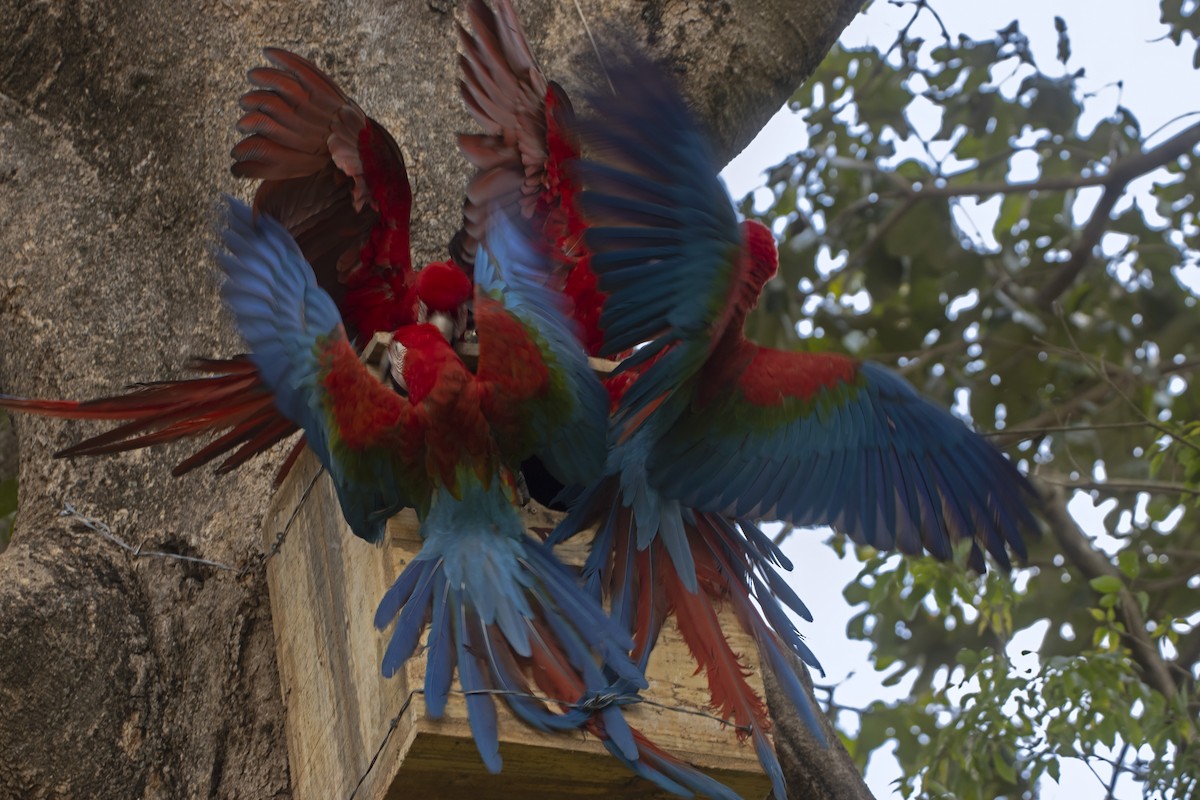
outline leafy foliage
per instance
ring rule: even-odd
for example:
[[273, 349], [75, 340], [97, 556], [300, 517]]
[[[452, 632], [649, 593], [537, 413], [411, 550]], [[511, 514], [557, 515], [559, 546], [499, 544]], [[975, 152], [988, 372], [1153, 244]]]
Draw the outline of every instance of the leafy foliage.
[[[866, 606], [850, 627], [851, 637], [872, 641], [875, 667], [914, 684], [910, 701], [867, 709], [850, 744], [859, 760], [895, 740], [907, 794], [966, 798], [1033, 797], [1042, 776], [1057, 779], [1065, 757], [1131, 774], [1150, 793], [1184, 797], [1199, 787], [1196, 682], [1200, 657], [1200, 516], [1200, 409], [1194, 384], [1200, 361], [1196, 295], [1180, 278], [1199, 261], [1195, 210], [1200, 194], [1199, 126], [1148, 140], [1133, 113], [1119, 105], [1090, 130], [1079, 124], [1087, 100], [1064, 20], [1057, 19], [1055, 65], [1039, 65], [1016, 21], [985, 41], [945, 34], [936, 42], [902, 37], [887, 51], [836, 48], [790, 103], [808, 123], [809, 145], [768, 172], [769, 204], [745, 198], [741, 210], [774, 225], [781, 238], [780, 277], [770, 285], [749, 330], [760, 341], [780, 347], [848, 350], [859, 356], [896, 364], [924, 392], [962, 410], [1035, 475], [1047, 496], [1047, 536], [1034, 545], [1028, 565], [1014, 575], [971, 576], [958, 566], [872, 554], [846, 598]], [[1103, 549], [1066, 512], [1067, 500], [1084, 491], [1106, 511]], [[1005, 649], [1016, 632], [1045, 629], [1034, 667], [1016, 668]], [[1173, 40], [1197, 26], [1185, 3], [1162, 0]], [[1129, 183], [1150, 174], [1153, 188], [1133, 197]], [[912, 3], [914, 16], [934, 13], [925, 0]]]
[[1197, 12], [1195, 0], [1161, 0], [1160, 6], [1161, 12], [1161, 21], [1169, 27], [1168, 37], [1177, 45], [1182, 44], [1185, 36], [1191, 39], [1196, 49], [1193, 58], [1193, 66], [1200, 70], [1200, 16]]

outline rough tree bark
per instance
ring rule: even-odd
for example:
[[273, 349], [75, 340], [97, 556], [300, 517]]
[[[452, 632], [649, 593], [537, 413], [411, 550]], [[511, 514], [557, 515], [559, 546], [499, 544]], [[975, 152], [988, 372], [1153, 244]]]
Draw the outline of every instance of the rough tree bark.
[[[6, 344], [0, 354], [0, 390], [21, 395], [77, 398], [110, 392], [126, 382], [178, 376], [188, 355], [227, 355], [240, 349], [227, 316], [221, 311], [208, 252], [219, 192], [247, 193], [227, 172], [244, 71], [260, 62], [259, 47], [274, 43], [312, 56], [394, 133], [404, 148], [415, 190], [414, 243], [418, 260], [440, 257], [456, 224], [466, 171], [450, 133], [468, 126], [457, 95], [453, 0], [330, 3], [205, 0], [191, 3], [0, 0], [0, 320]], [[50, 454], [96, 428], [23, 417], [18, 419], [21, 503], [13, 545], [0, 558], [0, 795], [16, 797], [287, 797], [289, 777], [268, 600], [257, 541], [272, 466], [263, 459], [221, 479], [201, 472], [176, 481], [168, 474], [181, 449], [63, 462]], [[861, 0], [763, 0], [754, 3], [707, 0], [581, 0], [592, 28], [622, 28], [669, 60], [728, 155], [739, 149], [821, 59]], [[573, 1], [517, 0], [545, 69], [578, 93], [572, 64], [586, 63], [589, 47]], [[136, 558], [102, 535], [58, 513], [66, 502], [107, 525], [128, 544], [219, 561], [233, 570], [162, 558]]]

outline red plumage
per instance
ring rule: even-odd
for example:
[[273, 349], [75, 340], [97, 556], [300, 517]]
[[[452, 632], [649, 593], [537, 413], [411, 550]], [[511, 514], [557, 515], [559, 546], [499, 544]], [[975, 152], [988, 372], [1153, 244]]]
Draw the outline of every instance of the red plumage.
[[207, 373], [207, 377], [141, 384], [124, 394], [84, 401], [37, 400], [0, 396], [0, 407], [58, 418], [128, 421], [118, 427], [55, 453], [59, 457], [109, 454], [166, 443], [218, 431], [226, 432], [171, 470], [176, 477], [228, 453], [216, 471], [225, 473], [297, 431], [296, 426], [277, 413], [270, 393], [259, 380], [257, 370], [247, 358], [240, 356], [229, 359], [196, 359], [189, 366], [194, 371]]
[[[750, 673], [739, 654], [732, 651], [717, 613], [718, 606], [730, 595], [729, 579], [719, 571], [712, 554], [707, 549], [693, 546], [692, 551], [702, 592], [690, 592], [682, 584], [666, 553], [659, 553], [657, 579], [664, 588], [681, 635], [697, 663], [697, 672], [704, 671], [709, 685], [710, 701], [721, 717], [737, 725], [739, 738], [746, 739], [751, 728], [764, 731], [771, 727], [765, 703], [745, 679]], [[661, 543], [654, 546], [661, 549]]]
[[528, 219], [532, 232], [549, 248], [551, 255], [561, 266], [563, 290], [573, 303], [572, 317], [580, 327], [580, 337], [590, 355], [598, 354], [604, 339], [598, 323], [606, 295], [600, 292], [588, 261], [588, 252], [582, 236], [587, 226], [576, 204], [578, 187], [570, 165], [580, 156], [580, 143], [575, 130], [575, 114], [566, 92], [558, 84], [547, 79], [536, 62], [511, 3], [500, 0], [494, 12], [480, 0], [474, 0], [467, 6], [472, 31], [461, 29], [463, 79], [460, 85], [470, 114], [485, 132], [459, 135], [462, 153], [477, 169], [468, 186], [464, 203], [464, 222], [452, 249], [458, 262], [469, 268], [488, 210], [495, 206]]

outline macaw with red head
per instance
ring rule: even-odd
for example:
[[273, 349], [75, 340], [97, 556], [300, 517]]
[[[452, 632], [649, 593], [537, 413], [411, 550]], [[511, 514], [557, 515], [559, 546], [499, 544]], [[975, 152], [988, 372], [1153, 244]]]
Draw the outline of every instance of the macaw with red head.
[[[416, 651], [421, 632], [429, 626], [426, 701], [431, 716], [442, 714], [456, 665], [479, 751], [490, 770], [500, 769], [492, 692], [526, 688], [519, 661], [560, 658], [593, 679], [584, 691], [608, 688], [596, 662], [640, 686], [642, 677], [624, 655], [623, 635], [610, 624], [599, 605], [580, 596], [571, 576], [542, 544], [527, 536], [518, 513], [514, 465], [528, 452], [553, 451], [555, 468], [576, 479], [597, 472], [604, 454], [604, 394], [556, 309], [553, 294], [532, 281], [538, 266], [507, 228], [490, 237], [488, 255], [477, 265], [476, 322], [480, 336], [479, 364], [473, 375], [435, 323], [414, 323], [396, 329], [388, 354], [391, 372], [404, 394], [378, 380], [360, 361], [334, 301], [322, 288], [285, 227], [231, 200], [222, 266], [228, 279], [222, 292], [250, 349], [250, 356], [284, 416], [304, 429], [309, 445], [333, 479], [344, 515], [356, 536], [380, 542], [387, 519], [404, 506], [416, 509], [425, 545], [381, 601], [376, 620], [381, 628], [395, 623], [382, 663], [385, 676], [394, 673]], [[514, 712], [546, 728], [579, 727], [577, 715], [555, 713], [535, 702], [506, 697]], [[460, 300], [464, 304], [471, 294], [464, 275]]]
[[947, 412], [922, 398], [902, 378], [884, 367], [838, 354], [781, 352], [753, 344], [743, 336], [743, 323], [778, 264], [772, 231], [755, 221], [738, 223], [709, 144], [669, 79], [644, 57], [633, 54], [609, 74], [615, 91], [593, 98], [594, 119], [583, 125], [581, 139], [589, 156], [576, 173], [585, 188], [577, 201], [588, 227], [585, 240], [599, 287], [607, 296], [599, 321], [608, 354], [638, 348], [610, 382], [614, 404], [606, 478], [580, 489], [569, 516], [549, 540], [556, 543], [599, 521], [585, 574], [635, 632], [639, 650], [648, 651], [666, 610], [673, 608], [685, 639], [707, 672], [715, 703], [736, 720], [750, 719], [760, 757], [782, 797], [782, 776], [767, 743], [756, 736], [767, 719], [746, 690], [715, 616], [696, 595], [728, 600], [802, 714], [814, 711], [781, 655], [783, 647], [815, 665], [783, 609], [808, 614], [773, 568], [790, 565], [750, 520], [779, 519], [797, 525], [832, 525], [861, 544], [949, 558], [957, 540], [971, 541], [969, 564], [983, 571], [985, 550], [1006, 569], [1010, 551], [1025, 556], [1022, 531], [1034, 529], [1035, 491], [1009, 460]]

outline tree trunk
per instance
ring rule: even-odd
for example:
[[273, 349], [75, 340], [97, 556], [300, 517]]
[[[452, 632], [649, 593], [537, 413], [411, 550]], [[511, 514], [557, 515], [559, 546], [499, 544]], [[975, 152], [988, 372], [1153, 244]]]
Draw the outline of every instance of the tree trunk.
[[[441, 257], [456, 226], [467, 171], [451, 133], [471, 129], [458, 97], [454, 20], [461, 12], [451, 0], [321, 3], [208, 0], [191, 3], [0, 0], [0, 307], [6, 345], [0, 353], [0, 391], [28, 396], [80, 398], [110, 393], [128, 382], [178, 376], [190, 355], [230, 355], [241, 347], [219, 300], [209, 252], [219, 192], [249, 193], [227, 171], [245, 70], [261, 63], [260, 46], [274, 44], [311, 56], [370, 113], [393, 131], [404, 150], [415, 192], [413, 239], [417, 262]], [[52, 460], [51, 453], [100, 428], [22, 416], [18, 418], [21, 503], [12, 545], [0, 558], [0, 795], [28, 797], [284, 797], [290, 794], [280, 694], [258, 529], [274, 465], [264, 458], [220, 478], [202, 471], [177, 480], [168, 471], [185, 451], [174, 447], [104, 459]], [[859, 0], [772, 0], [753, 3], [706, 0], [580, 0], [592, 30], [625, 30], [671, 62], [728, 156], [741, 147], [815, 66], [859, 5]], [[589, 63], [590, 47], [574, 2], [517, 2], [545, 70], [579, 96], [573, 65]], [[134, 548], [206, 559], [219, 565], [129, 553], [113, 537]], [[58, 514], [66, 503], [112, 529]]]

